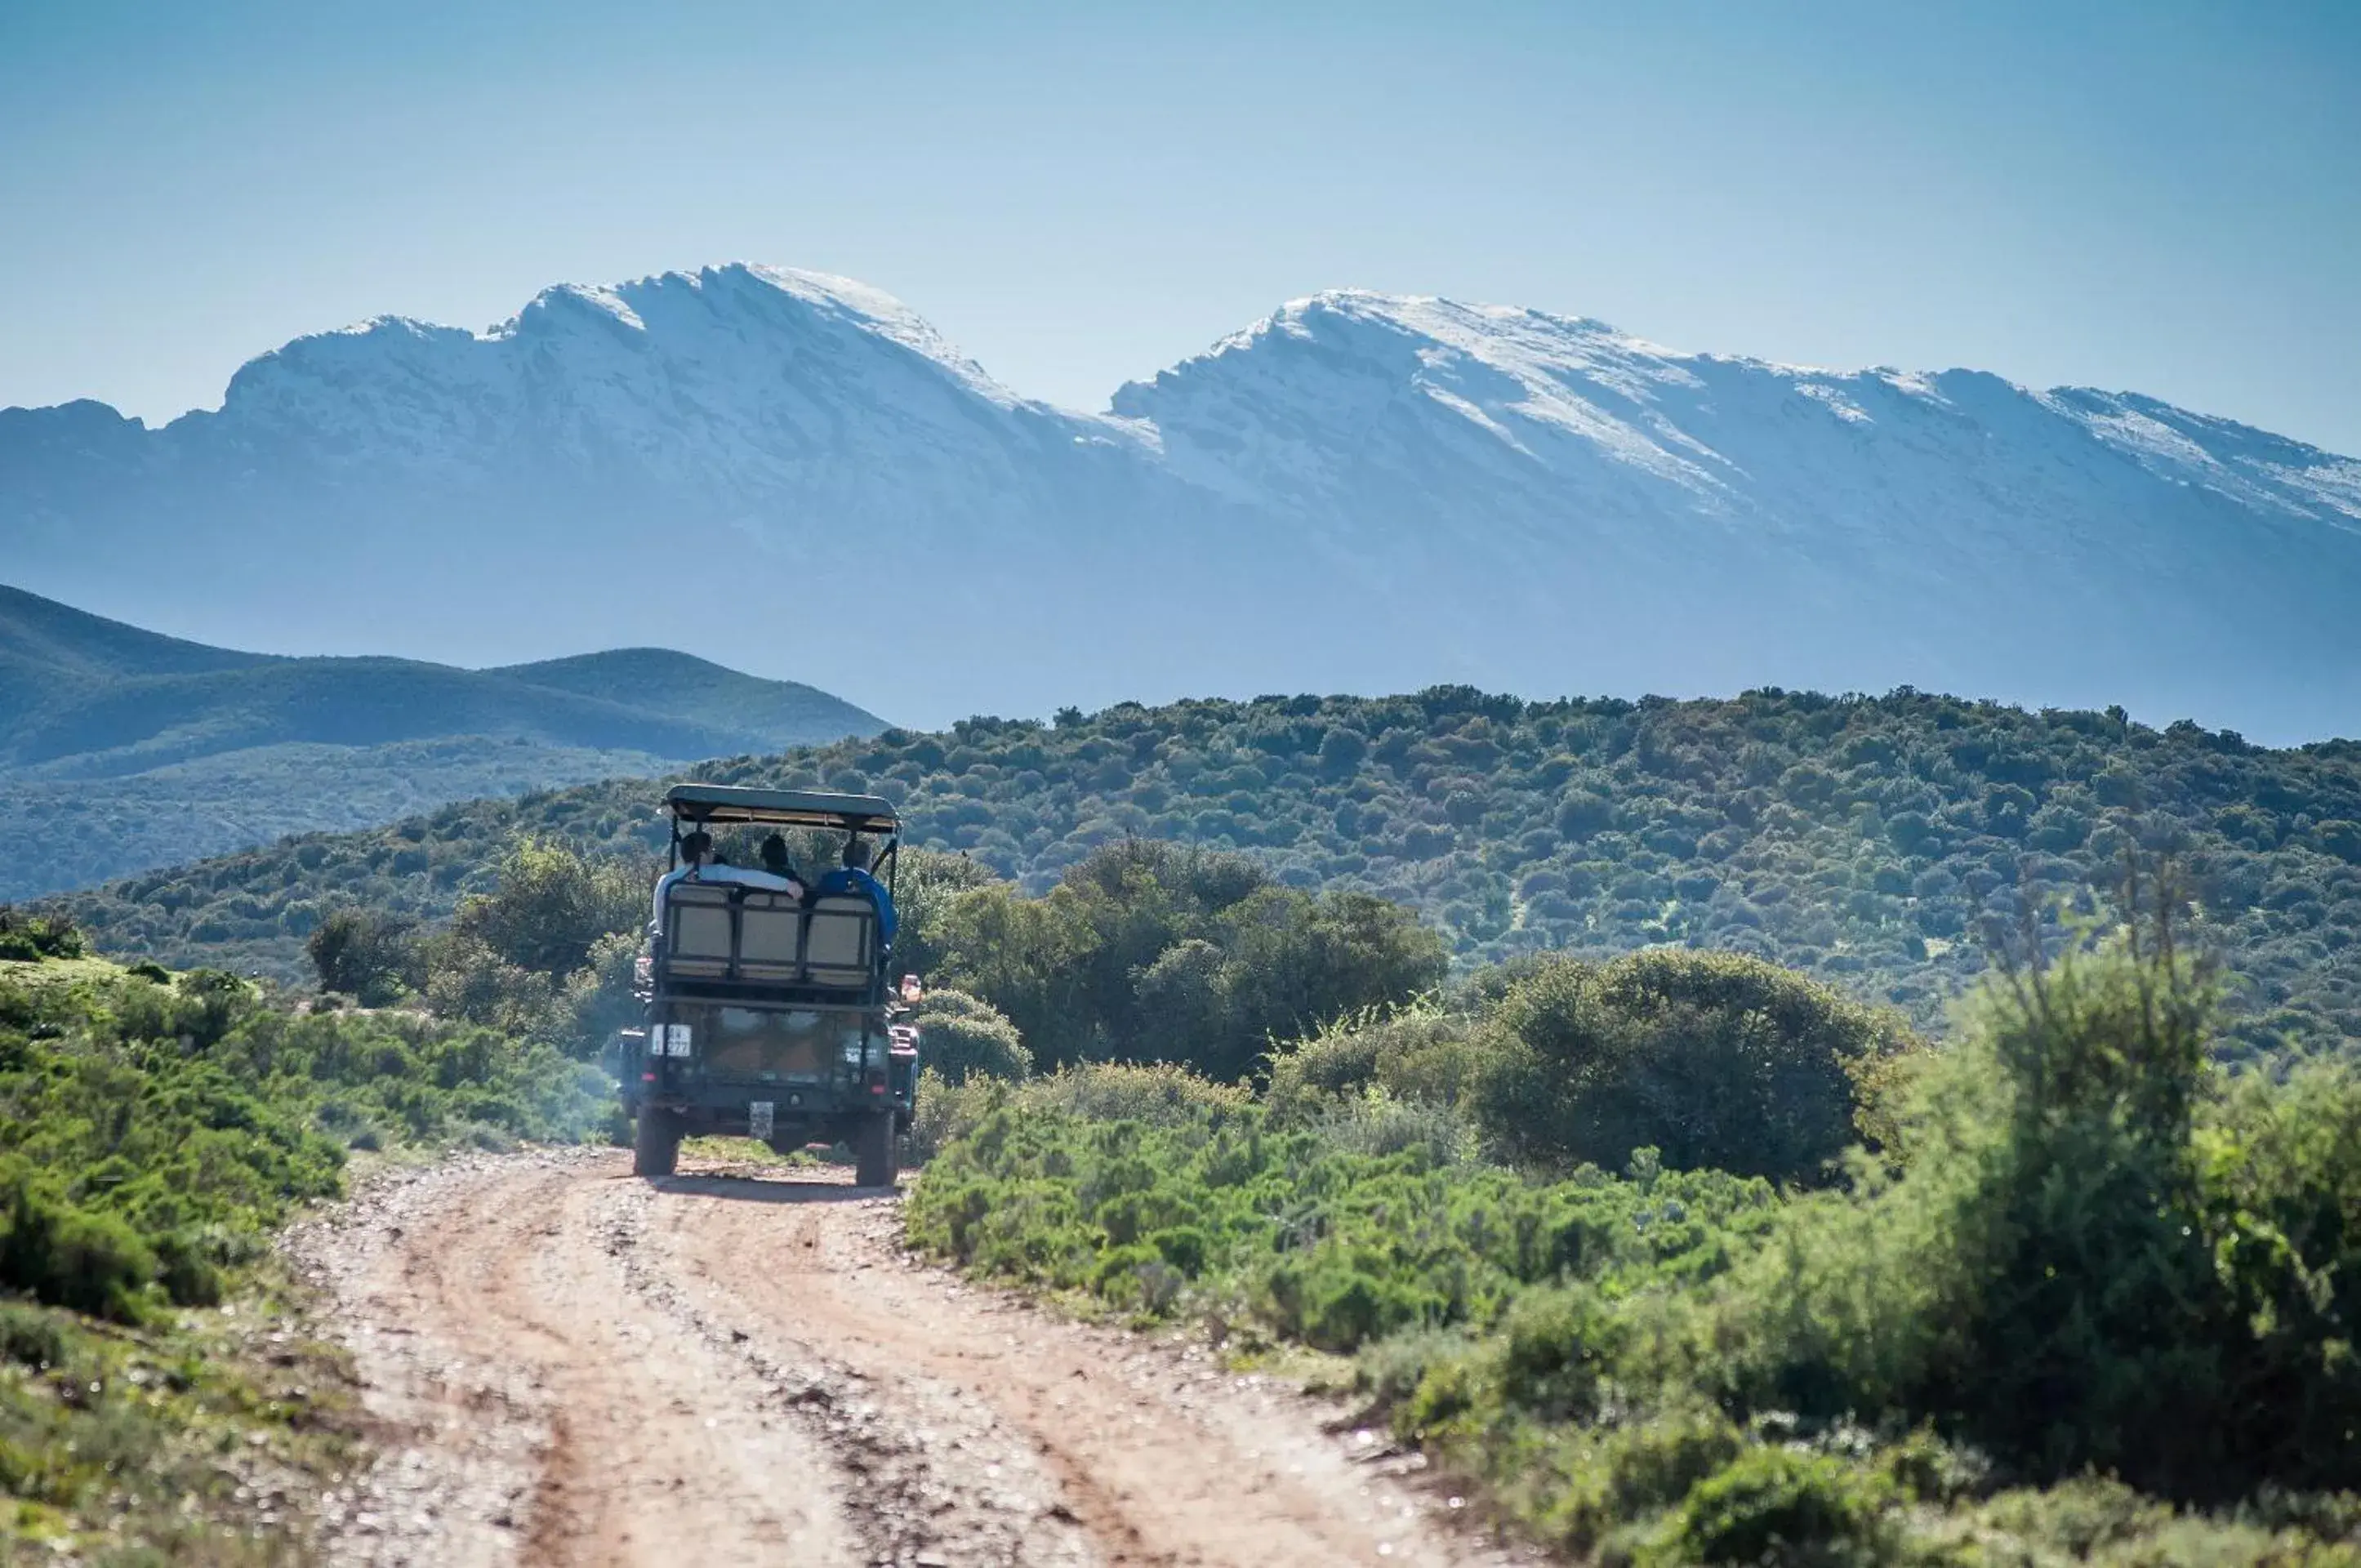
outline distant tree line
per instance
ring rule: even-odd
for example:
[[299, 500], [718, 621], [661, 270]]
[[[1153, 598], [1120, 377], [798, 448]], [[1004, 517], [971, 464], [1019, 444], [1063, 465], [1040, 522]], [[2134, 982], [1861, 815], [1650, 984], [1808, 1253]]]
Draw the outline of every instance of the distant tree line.
[[[1948, 1000], [1982, 966], [1986, 932], [2060, 907], [2095, 910], [2128, 851], [2172, 854], [2191, 879], [2200, 922], [2239, 977], [2223, 1049], [2248, 1053], [2286, 1041], [2329, 1051], [2361, 1035], [2361, 748], [2348, 742], [2272, 751], [2185, 723], [2156, 730], [2113, 712], [2039, 712], [1902, 691], [1873, 699], [1764, 690], [1727, 701], [1522, 701], [1441, 687], [1414, 696], [1125, 705], [1047, 724], [986, 718], [696, 770], [718, 782], [872, 790], [901, 803], [914, 842], [951, 851], [1038, 895], [1102, 849], [1131, 838], [1249, 855], [1279, 888], [1371, 894], [1419, 909], [1460, 969], [1553, 950], [1597, 958], [1667, 944], [1749, 953], [1825, 978], [1936, 1027]], [[75, 896], [67, 906], [104, 948], [296, 974], [303, 939], [338, 907], [433, 922], [496, 882], [501, 847], [523, 837], [644, 857], [660, 842], [653, 784], [615, 782], [445, 810], [373, 832], [311, 837]]]

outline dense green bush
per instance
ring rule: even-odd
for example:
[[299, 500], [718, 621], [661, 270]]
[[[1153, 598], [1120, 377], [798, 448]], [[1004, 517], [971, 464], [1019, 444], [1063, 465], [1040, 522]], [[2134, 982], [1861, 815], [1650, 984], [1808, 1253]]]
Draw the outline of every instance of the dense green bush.
[[2350, 1326], [2361, 1306], [2360, 1084], [2347, 1069], [2312, 1070], [2281, 1084], [2257, 1080], [2223, 1094], [2205, 1061], [2214, 1004], [2212, 982], [2169, 948], [2141, 953], [2127, 938], [1984, 989], [1954, 1050], [1927, 1068], [1905, 1124], [1907, 1174], [1797, 1208], [1784, 1245], [1766, 1251], [1725, 1303], [1719, 1342], [1735, 1352], [1714, 1376], [1729, 1398], [1829, 1420], [1850, 1411], [1905, 1409], [1980, 1446], [2024, 1474], [2052, 1479], [2095, 1467], [2169, 1496], [2219, 1499], [2269, 1483], [2303, 1488], [2349, 1485], [2361, 1471], [2361, 1369], [2351, 1354]]
[[1032, 1067], [1031, 1054], [1008, 1019], [989, 1003], [961, 992], [942, 988], [926, 992], [912, 1011], [911, 1019], [921, 1028], [922, 1058], [926, 1069], [948, 1085], [958, 1085], [976, 1076], [1015, 1080], [1029, 1077]]
[[1631, 955], [1599, 966], [1576, 959], [1547, 964], [1510, 986], [1476, 1034], [1474, 1102], [1487, 1131], [1526, 1159], [1587, 1161], [1616, 1169], [1646, 1146], [1675, 1168], [1710, 1167], [1784, 1180], [1818, 1180], [1855, 1141], [1858, 1104], [1854, 1069], [1908, 1049], [1913, 1039], [1900, 1018], [1871, 1010], [1804, 976], [1747, 955], [1664, 950]]
[[462, 899], [451, 928], [459, 942], [477, 944], [501, 961], [531, 973], [562, 978], [586, 966], [594, 945], [609, 934], [638, 930], [648, 922], [653, 878], [641, 868], [612, 859], [589, 859], [564, 846], [528, 838], [507, 848], [493, 869], [494, 892]]
[[142, 1292], [157, 1279], [159, 1266], [155, 1254], [120, 1217], [87, 1212], [70, 1201], [20, 1157], [0, 1159], [0, 1286], [93, 1316], [133, 1321], [142, 1314]]
[[992, 885], [1003, 880], [992, 867], [965, 855], [906, 847], [895, 856], [899, 863], [892, 878], [899, 923], [893, 953], [897, 970], [932, 981], [944, 956], [941, 935], [944, 915], [953, 901], [964, 892]]
[[1455, 1113], [1466, 1107], [1472, 1094], [1479, 1052], [1471, 1038], [1482, 1000], [1463, 995], [1447, 999], [1430, 995], [1404, 1006], [1371, 1008], [1323, 1023], [1311, 1036], [1281, 1046], [1268, 1058], [1266, 1102], [1276, 1121], [1290, 1125], [1332, 1111], [1341, 1102], [1362, 1100], [1373, 1088], [1394, 1099], [1420, 1102]]
[[1185, 1062], [1213, 1078], [1236, 1079], [1252, 1070], [1275, 1035], [1283, 1037], [1375, 1003], [1400, 1001], [1443, 980], [1446, 959], [1439, 938], [1402, 908], [1359, 893], [1315, 895], [1275, 884], [1262, 866], [1246, 858], [1137, 839], [1106, 847], [1080, 861], [1047, 894], [1031, 899], [1006, 883], [972, 887], [948, 901], [929, 935], [940, 981], [989, 999], [1010, 1017], [1037, 1058], [1049, 1067], [1093, 1059]]
[[478, 1025], [588, 1060], [600, 1057], [620, 1029], [639, 1020], [635, 967], [650, 911], [649, 892], [633, 868], [615, 861], [597, 861], [556, 844], [525, 840], [497, 859], [496, 880], [488, 892], [467, 895], [449, 927], [422, 937], [378, 916], [342, 911], [329, 916], [313, 938], [315, 965], [324, 953], [350, 964], [394, 995], [415, 985], [425, 1006], [438, 1017]]
[[346, 1147], [454, 1140], [576, 1139], [603, 1126], [609, 1096], [599, 1075], [540, 1045], [406, 1014], [293, 1013], [229, 975], [199, 970], [164, 983], [124, 971], [27, 983], [0, 979], [0, 1286], [89, 1313], [134, 1319], [149, 1300], [211, 1301], [229, 1271], [253, 1258], [292, 1204], [335, 1193]]
[[84, 955], [85, 946], [81, 929], [70, 916], [60, 913], [31, 916], [6, 905], [0, 905], [0, 960], [36, 961], [49, 958], [79, 958]]
[[1831, 1456], [1772, 1446], [1753, 1446], [1693, 1486], [1682, 1499], [1675, 1519], [1650, 1559], [1665, 1563], [1754, 1564], [1782, 1563], [1891, 1561], [1894, 1552], [1883, 1550], [1891, 1493], [1872, 1475]]
[[305, 952], [323, 991], [351, 996], [365, 1005], [386, 1006], [420, 988], [424, 981], [423, 959], [411, 921], [386, 918], [358, 909], [338, 909], [325, 916], [305, 941]]
[[1897, 1014], [1868, 1008], [1811, 978], [1741, 955], [1660, 949], [1598, 964], [1580, 959], [1536, 959], [1481, 976], [1450, 995], [1340, 1019], [1271, 1057], [1267, 1104], [1280, 1122], [1300, 1123], [1378, 1091], [1391, 1101], [1459, 1113], [1497, 1152], [1529, 1162], [1624, 1167], [1643, 1146], [1672, 1168], [1710, 1167], [1790, 1181], [1819, 1182], [1875, 1118], [1868, 1102], [1918, 1043]]
[[[1876, 699], [1767, 691], [1716, 701], [1520, 700], [1444, 687], [1411, 696], [1119, 705], [1064, 727], [988, 719], [697, 769], [719, 783], [818, 787], [848, 769], [904, 807], [913, 838], [1043, 894], [1092, 851], [1131, 836], [1250, 854], [1283, 885], [1370, 892], [1419, 908], [1465, 963], [1561, 949], [1597, 959], [1662, 943], [1752, 952], [1834, 980], [1930, 1024], [1983, 959], [1982, 929], [2033, 906], [2104, 897], [2126, 846], [2180, 854], [2239, 983], [2229, 1049], [2249, 1055], [2289, 1036], [2329, 1050], [2361, 1034], [2361, 863], [2350, 825], [2361, 819], [2361, 750], [2348, 741], [2277, 751], [2183, 723], [2158, 731], [2106, 712], [2036, 712], [1902, 691]], [[506, 801], [469, 803], [368, 833], [323, 836], [128, 881], [70, 902], [104, 948], [170, 959], [299, 972], [302, 940], [325, 909], [350, 905], [425, 920], [497, 881], [495, 847], [524, 835], [631, 854], [642, 869], [661, 845], [657, 783], [617, 781]], [[1011, 1007], [1046, 1062], [1063, 1058]], [[933, 977], [921, 922], [911, 966]]]

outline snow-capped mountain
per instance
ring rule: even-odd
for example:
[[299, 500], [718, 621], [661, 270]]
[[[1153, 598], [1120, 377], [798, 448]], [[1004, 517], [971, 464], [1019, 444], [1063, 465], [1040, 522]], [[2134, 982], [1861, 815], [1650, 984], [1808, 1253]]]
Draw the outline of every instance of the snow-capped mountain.
[[1829, 372], [1666, 350], [1591, 320], [1344, 291], [1302, 300], [1083, 415], [1018, 397], [895, 300], [844, 279], [743, 265], [545, 292], [511, 321], [480, 334], [390, 318], [294, 342], [243, 367], [220, 409], [151, 430], [96, 404], [0, 411], [0, 578], [191, 637], [492, 663], [623, 641], [663, 642], [754, 670], [790, 670], [908, 722], [1212, 690], [1398, 689], [1452, 680], [1530, 693], [1725, 691], [1760, 684], [1880, 690], [1900, 684], [2231, 725], [2276, 739], [2361, 731], [2361, 463], [2132, 395], [2024, 389], [1982, 373]]

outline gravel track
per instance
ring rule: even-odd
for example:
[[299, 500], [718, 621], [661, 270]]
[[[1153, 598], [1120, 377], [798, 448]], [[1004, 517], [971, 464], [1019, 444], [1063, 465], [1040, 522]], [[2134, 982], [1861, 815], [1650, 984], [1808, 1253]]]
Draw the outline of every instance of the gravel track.
[[368, 1475], [327, 1501], [321, 1535], [335, 1564], [635, 1565], [678, 1563], [1164, 1565], [1415, 1564], [1470, 1568], [1539, 1560], [1477, 1538], [1409, 1456], [1340, 1425], [1341, 1411], [1270, 1379], [1224, 1374], [1203, 1351], [1068, 1321], [914, 1260], [898, 1247], [898, 1197], [851, 1188], [840, 1174], [706, 1167], [655, 1183], [631, 1178], [628, 1157], [603, 1150], [465, 1157], [421, 1172], [388, 1173], [293, 1239], [292, 1252], [330, 1301], [331, 1331], [351, 1348], [381, 1441]]

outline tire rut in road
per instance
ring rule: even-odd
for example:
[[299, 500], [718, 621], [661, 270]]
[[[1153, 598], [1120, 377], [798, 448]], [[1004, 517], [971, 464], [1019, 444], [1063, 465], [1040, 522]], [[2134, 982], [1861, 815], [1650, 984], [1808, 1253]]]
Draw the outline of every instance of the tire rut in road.
[[1322, 1429], [1337, 1413], [1268, 1380], [1225, 1376], [1207, 1354], [1060, 1320], [1000, 1292], [972, 1288], [901, 1250], [897, 1204], [818, 1183], [708, 1176], [665, 1182], [653, 1212], [664, 1214], [664, 1278], [696, 1284], [757, 1331], [820, 1345], [900, 1406], [971, 1410], [979, 1420], [962, 1447], [1027, 1458], [1049, 1502], [1042, 1516], [1078, 1524], [1110, 1565], [1420, 1563], [1444, 1568], [1482, 1568], [1538, 1559], [1453, 1528], [1448, 1500], [1388, 1472], [1419, 1466], [1368, 1432], [1343, 1442]]
[[[686, 1268], [670, 1235], [652, 1244], [651, 1231], [682, 1213], [677, 1195], [640, 1185], [603, 1195], [602, 1220], [609, 1250], [623, 1260], [628, 1285], [717, 1354], [735, 1357], [768, 1407], [798, 1423], [846, 1475], [839, 1500], [871, 1562], [897, 1563], [1082, 1565], [1097, 1558], [1029, 1453], [980, 1406], [890, 1376], [873, 1377], [823, 1353], [800, 1332], [792, 1299], [783, 1298], [785, 1323], [745, 1310], [743, 1295], [716, 1290], [705, 1267]], [[819, 1201], [851, 1193], [847, 1188], [825, 1188], [815, 1194]], [[703, 1284], [709, 1307], [697, 1300], [691, 1280]]]
[[1069, 1322], [911, 1260], [898, 1246], [898, 1201], [830, 1181], [708, 1170], [652, 1183], [630, 1178], [628, 1156], [574, 1151], [460, 1159], [423, 1174], [370, 1182], [343, 1212], [301, 1235], [292, 1248], [338, 1304], [335, 1321], [390, 1437], [367, 1478], [336, 1502], [322, 1530], [334, 1563], [544, 1568], [719, 1562], [844, 1564], [1268, 1568], [1364, 1563], [1479, 1568], [1539, 1560], [1447, 1528], [1443, 1497], [1387, 1473], [1381, 1442], [1345, 1443], [1321, 1430], [1327, 1410], [1268, 1381], [1224, 1375], [1205, 1354]]
[[[460, 1163], [356, 1203], [374, 1222], [341, 1227], [345, 1267], [327, 1266], [325, 1281], [344, 1298], [343, 1325], [371, 1403], [399, 1433], [357, 1489], [357, 1504], [324, 1530], [332, 1563], [647, 1566], [689, 1561], [865, 1561], [836, 1507], [834, 1465], [797, 1428], [737, 1398], [738, 1373], [629, 1290], [621, 1266], [598, 1245], [587, 1212], [607, 1186], [605, 1162], [570, 1155]], [[315, 1257], [324, 1247], [316, 1234], [302, 1245]]]

